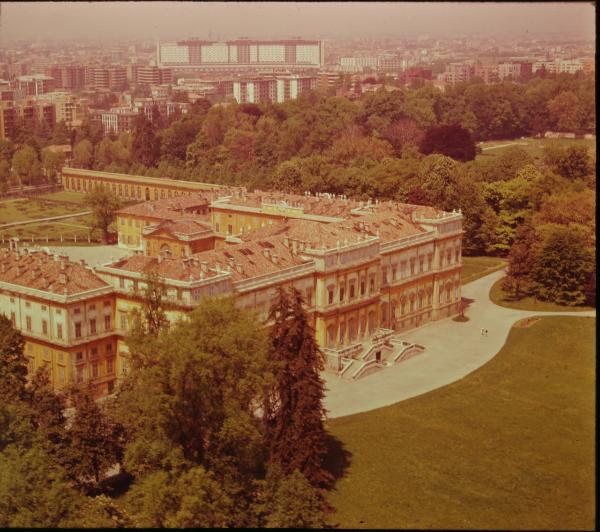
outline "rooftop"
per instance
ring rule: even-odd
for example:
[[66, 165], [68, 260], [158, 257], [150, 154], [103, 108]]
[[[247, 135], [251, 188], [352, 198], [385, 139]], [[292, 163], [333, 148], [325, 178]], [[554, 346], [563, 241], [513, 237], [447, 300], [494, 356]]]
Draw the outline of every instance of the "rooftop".
[[29, 288], [62, 295], [72, 295], [107, 286], [106, 282], [101, 279], [90, 269], [83, 264], [69, 261], [66, 256], [53, 255], [42, 251], [31, 251], [23, 250], [16, 252], [3, 249], [0, 253], [0, 281]]

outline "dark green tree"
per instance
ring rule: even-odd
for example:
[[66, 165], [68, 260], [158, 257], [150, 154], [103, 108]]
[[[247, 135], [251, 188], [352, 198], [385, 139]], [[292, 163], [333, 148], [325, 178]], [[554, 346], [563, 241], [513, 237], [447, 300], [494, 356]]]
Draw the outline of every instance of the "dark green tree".
[[0, 394], [4, 401], [9, 401], [16, 398], [25, 399], [26, 395], [27, 371], [27, 360], [23, 352], [25, 341], [21, 333], [12, 324], [11, 320], [2, 314], [0, 314]]
[[265, 407], [265, 419], [267, 430], [267, 440], [270, 446], [270, 461], [288, 474], [297, 469], [315, 486], [328, 485], [332, 480], [331, 474], [324, 468], [324, 459], [327, 452], [327, 434], [324, 427], [325, 409], [323, 405], [324, 383], [320, 376], [324, 366], [324, 357], [315, 340], [313, 331], [303, 307], [302, 294], [297, 290], [292, 288], [289, 295], [280, 288], [277, 299], [270, 311], [270, 319], [273, 323], [270, 333], [271, 344], [269, 354], [274, 366], [275, 384], [267, 399]]
[[154, 167], [160, 156], [160, 139], [156, 136], [154, 128], [151, 122], [147, 120], [144, 115], [140, 115], [136, 120], [134, 125], [132, 147], [131, 152], [132, 162], [142, 164], [147, 167]]
[[519, 227], [516, 233], [515, 240], [510, 250], [508, 257], [509, 263], [506, 277], [502, 286], [504, 290], [513, 296], [517, 300], [521, 298], [526, 287], [530, 272], [536, 257], [537, 240], [534, 228], [530, 224], [526, 224]]
[[456, 160], [463, 161], [474, 160], [476, 153], [476, 148], [475, 143], [468, 130], [458, 125], [451, 125], [431, 128], [425, 134], [419, 148], [422, 153], [426, 154], [439, 153], [451, 157]]
[[586, 235], [578, 229], [562, 226], [549, 227], [541, 244], [529, 276], [531, 284], [531, 291], [538, 299], [568, 305], [580, 305], [585, 303], [586, 297], [584, 289], [595, 269], [594, 255], [587, 246]]

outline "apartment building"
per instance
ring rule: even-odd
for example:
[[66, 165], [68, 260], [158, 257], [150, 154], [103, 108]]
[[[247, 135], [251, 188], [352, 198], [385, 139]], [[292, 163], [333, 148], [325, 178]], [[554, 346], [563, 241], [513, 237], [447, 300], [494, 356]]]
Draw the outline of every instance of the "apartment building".
[[120, 66], [110, 66], [108, 67], [93, 67], [88, 69], [87, 73], [86, 84], [92, 85], [95, 89], [102, 89], [114, 91], [124, 90], [127, 86], [127, 68]]
[[27, 96], [37, 96], [54, 90], [55, 85], [54, 78], [43, 74], [31, 74], [33, 75], [21, 76], [16, 79], [16, 88], [21, 91]]
[[18, 114], [14, 102], [10, 101], [0, 101], [0, 139], [5, 140], [13, 137], [16, 126]]
[[154, 66], [149, 66], [141, 67], [137, 67], [134, 82], [140, 85], [154, 85], [169, 84], [173, 83], [173, 79], [172, 70], [167, 68], [161, 68]]
[[86, 79], [85, 74], [85, 67], [81, 65], [52, 65], [45, 72], [55, 80], [55, 88], [59, 89], [80, 90], [84, 88]]
[[56, 112], [56, 122], [64, 121], [68, 127], [74, 127], [80, 125], [87, 111], [87, 105], [80, 98], [68, 92], [57, 92], [59, 91], [45, 94], [38, 97], [38, 101], [44, 101], [54, 104]]

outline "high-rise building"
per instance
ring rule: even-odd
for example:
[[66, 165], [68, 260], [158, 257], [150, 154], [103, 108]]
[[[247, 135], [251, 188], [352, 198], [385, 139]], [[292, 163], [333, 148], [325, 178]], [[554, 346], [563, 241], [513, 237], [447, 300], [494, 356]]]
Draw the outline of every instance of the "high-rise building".
[[148, 66], [144, 67], [139, 67], [136, 69], [136, 73], [134, 81], [138, 84], [143, 85], [154, 85], [169, 84], [173, 82], [172, 70], [167, 68], [161, 68], [154, 66]]
[[23, 91], [24, 94], [28, 96], [35, 96], [49, 92], [53, 90], [55, 86], [54, 82], [54, 78], [43, 74], [35, 74], [31, 75], [17, 77], [17, 89]]
[[127, 68], [120, 66], [111, 66], [109, 67], [95, 67], [90, 70], [90, 84], [94, 86], [96, 89], [119, 90], [124, 90], [127, 86]]
[[47, 70], [47, 74], [54, 78], [55, 82], [55, 88], [60, 88], [72, 90], [78, 90], [84, 88], [85, 84], [85, 67], [80, 65], [53, 65]]
[[0, 139], [5, 140], [13, 137], [17, 119], [17, 111], [14, 102], [10, 101], [0, 101]]
[[236, 70], [251, 69], [255, 70], [294, 69], [305, 69], [318, 68], [324, 66], [324, 54], [323, 41], [295, 39], [289, 40], [259, 40], [241, 39], [223, 42], [192, 39], [171, 43], [157, 43], [157, 65], [173, 67], [179, 69], [192, 68], [200, 70]]

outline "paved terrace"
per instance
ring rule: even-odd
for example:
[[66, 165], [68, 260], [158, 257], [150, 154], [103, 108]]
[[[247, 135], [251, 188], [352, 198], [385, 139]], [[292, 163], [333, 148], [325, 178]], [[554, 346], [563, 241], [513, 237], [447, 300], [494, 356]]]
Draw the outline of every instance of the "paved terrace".
[[[467, 322], [456, 322], [449, 318], [428, 324], [422, 328], [401, 335], [402, 339], [425, 346], [426, 351], [398, 364], [353, 382], [324, 372], [327, 391], [324, 403], [330, 418], [345, 416], [386, 406], [429, 392], [458, 380], [479, 368], [494, 357], [504, 345], [512, 325], [520, 319], [532, 316], [568, 315], [573, 316], [596, 316], [596, 311], [566, 312], [539, 312], [508, 309], [494, 304], [489, 298], [489, 292], [492, 285], [506, 274], [501, 270], [477, 280], [462, 287], [462, 296], [473, 301], [464, 314], [471, 319]], [[481, 328], [489, 329], [488, 336], [481, 336]]]

